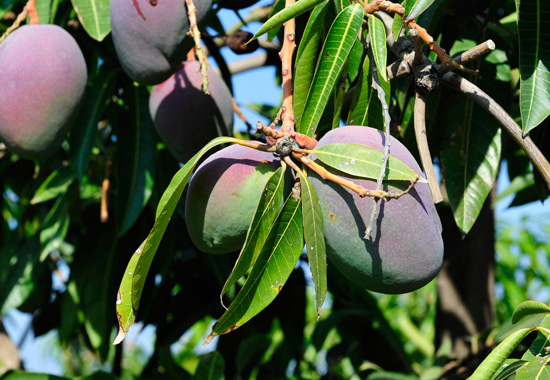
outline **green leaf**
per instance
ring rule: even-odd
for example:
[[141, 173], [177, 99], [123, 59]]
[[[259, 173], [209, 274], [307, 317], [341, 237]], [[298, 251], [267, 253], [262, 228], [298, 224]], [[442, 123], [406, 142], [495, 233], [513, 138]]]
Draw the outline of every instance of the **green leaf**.
[[516, 374], [515, 380], [545, 380], [550, 379], [550, 356], [546, 354], [542, 357], [539, 357], [531, 361], [526, 365], [521, 367]]
[[70, 222], [70, 217], [67, 208], [67, 202], [65, 201], [65, 197], [59, 197], [52, 208], [46, 216], [40, 234], [40, 241], [42, 248], [40, 256], [40, 262], [43, 262], [48, 256], [52, 252], [60, 247], [64, 241], [68, 231]]
[[39, 18], [40, 24], [46, 24], [50, 23], [50, 17], [52, 2], [52, 0], [36, 0], [36, 10]]
[[304, 176], [300, 173], [301, 192], [304, 236], [309, 263], [316, 294], [315, 298], [317, 314], [320, 316], [322, 312], [322, 306], [326, 297], [327, 287], [327, 268], [326, 251], [324, 235], [322, 211], [317, 193], [315, 189], [307, 177]]
[[250, 274], [245, 283], [227, 310], [213, 327], [210, 335], [207, 339], [208, 343], [214, 336], [227, 333], [241, 326], [260, 312], [272, 302], [279, 293], [296, 265], [303, 250], [303, 235], [301, 201], [295, 199], [290, 195], [282, 208], [254, 265]]
[[324, 44], [320, 58], [315, 71], [313, 82], [308, 95], [301, 122], [298, 126], [298, 132], [305, 134], [311, 137], [315, 133], [324, 109], [328, 102], [334, 88], [338, 80], [360, 31], [363, 18], [363, 9], [358, 3], [347, 7], [337, 16], [330, 29]]
[[114, 344], [120, 343], [127, 334], [129, 329], [134, 323], [146, 277], [155, 254], [170, 220], [193, 170], [202, 156], [210, 149], [221, 144], [240, 141], [230, 137], [218, 137], [207, 144], [180, 169], [174, 176], [168, 187], [163, 194], [157, 208], [155, 224], [146, 239], [135, 252], [132, 256], [124, 273], [117, 296], [116, 307], [119, 325], [119, 333], [115, 340]]
[[199, 364], [194, 375], [192, 379], [195, 380], [221, 380], [225, 379], [224, 370], [225, 363], [221, 354], [217, 351], [213, 351], [213, 352], [203, 355], [200, 360]]
[[387, 64], [386, 30], [382, 21], [374, 16], [368, 17], [368, 23], [370, 39], [373, 57], [377, 68], [378, 76], [385, 81], [388, 81], [388, 77], [386, 68]]
[[542, 302], [534, 301], [525, 301], [516, 307], [512, 316], [512, 323], [516, 323], [523, 318], [530, 315], [535, 314], [539, 314], [543, 313], [546, 314], [550, 313], [550, 307]]
[[[535, 360], [539, 361], [541, 357], [549, 355], [546, 349], [549, 345], [549, 335], [544, 331], [539, 330], [537, 333], [537, 336], [529, 348], [522, 357], [523, 360], [531, 361]], [[550, 316], [546, 315], [537, 327], [545, 329], [550, 329]]]
[[38, 204], [53, 199], [62, 194], [64, 194], [75, 179], [75, 175], [71, 168], [67, 166], [62, 167], [62, 168], [51, 173], [41, 185], [39, 186], [30, 202], [32, 204]]
[[268, 32], [283, 25], [287, 21], [296, 17], [315, 7], [317, 5], [326, 0], [300, 0], [289, 6], [284, 8], [280, 11], [274, 15], [265, 22], [251, 39], [251, 41]]
[[115, 87], [115, 82], [119, 72], [118, 70], [111, 70], [105, 71], [100, 68], [99, 73], [93, 80], [91, 86], [88, 86], [83, 104], [78, 114], [75, 126], [71, 131], [69, 138], [71, 164], [74, 168], [80, 181], [82, 181], [83, 174], [87, 166], [90, 157], [95, 136], [98, 130], [98, 125], [105, 109], [111, 100]]
[[518, 21], [520, 56], [520, 106], [522, 123], [524, 134], [538, 126], [550, 114], [550, 2], [543, 0], [515, 0], [518, 12]]
[[510, 376], [514, 375], [519, 369], [525, 366], [528, 362], [524, 360], [518, 359], [507, 359], [503, 364], [501, 369], [490, 379], [493, 380], [510, 380], [515, 378]]
[[417, 17], [423, 13], [427, 9], [428, 9], [435, 0], [407, 0], [405, 7], [405, 22], [409, 21]]
[[523, 338], [529, 334], [534, 329], [528, 328], [524, 328], [511, 334], [506, 338], [497, 346], [491, 352], [468, 379], [471, 380], [483, 380], [490, 379], [503, 364], [506, 359], [513, 351]]
[[382, 114], [382, 106], [376, 92], [372, 87], [372, 78], [371, 63], [368, 54], [365, 58], [359, 79], [354, 92], [348, 117], [348, 125], [368, 126], [382, 130], [384, 127], [384, 122]]
[[365, 51], [365, 47], [360, 39], [356, 39], [348, 60], [347, 78], [348, 84], [352, 84], [356, 79], [360, 72], [362, 66], [363, 60], [363, 56]]
[[90, 37], [100, 42], [111, 32], [110, 17], [110, 0], [72, 0], [73, 7], [78, 16], [79, 20]]
[[502, 145], [502, 136], [501, 129], [490, 116], [476, 105], [471, 110], [472, 104], [469, 98], [463, 106], [460, 100], [450, 109], [442, 110], [446, 115], [445, 121], [456, 126], [455, 132], [443, 146], [441, 152], [441, 159], [446, 188], [457, 225], [464, 235], [469, 232], [476, 220], [497, 176], [500, 161]]
[[117, 229], [119, 236], [123, 235], [135, 222], [151, 196], [152, 190], [156, 156], [156, 142], [154, 129], [148, 106], [149, 94], [145, 87], [132, 85], [124, 92], [129, 96], [125, 99], [127, 105], [125, 114], [130, 114], [124, 119], [124, 124], [119, 123], [117, 139], [118, 148], [117, 165], [117, 191], [116, 195]]
[[[377, 179], [380, 174], [384, 153], [381, 151], [364, 145], [348, 143], [332, 143], [320, 147], [310, 152], [327, 165], [345, 173], [362, 178]], [[417, 178], [416, 172], [396, 157], [390, 155], [387, 165], [385, 179], [388, 180], [405, 180], [412, 181]]]
[[0, 250], [0, 315], [5, 315], [10, 309], [18, 307], [26, 301], [36, 288], [44, 285], [39, 283], [40, 275], [44, 267], [39, 265], [40, 248], [38, 239], [33, 238], [17, 244], [3, 246]]
[[[397, 41], [403, 28], [403, 19], [399, 14], [395, 13], [394, 16], [392, 24], [392, 35], [395, 41]], [[407, 0], [405, 0], [401, 5], [405, 7], [406, 7], [406, 4]]]
[[305, 29], [297, 51], [296, 58], [294, 81], [294, 112], [296, 125], [300, 125], [300, 123], [310, 87], [313, 79], [315, 68], [318, 56], [319, 42], [324, 32], [324, 21], [330, 3], [326, 2], [319, 5], [312, 11]]
[[280, 205], [283, 199], [285, 166], [276, 170], [266, 184], [263, 194], [260, 199], [250, 226], [248, 230], [245, 242], [232, 272], [226, 281], [222, 290], [221, 297], [243, 276], [244, 276], [256, 260], [267, 238], [274, 221], [278, 214]]
[[[272, 7], [272, 8], [268, 16], [268, 20], [269, 19], [282, 10], [285, 6], [285, 0], [276, 0]], [[274, 28], [268, 32], [267, 40], [270, 42], [276, 37], [282, 25], [279, 26]], [[222, 29], [223, 31], [223, 26]]]

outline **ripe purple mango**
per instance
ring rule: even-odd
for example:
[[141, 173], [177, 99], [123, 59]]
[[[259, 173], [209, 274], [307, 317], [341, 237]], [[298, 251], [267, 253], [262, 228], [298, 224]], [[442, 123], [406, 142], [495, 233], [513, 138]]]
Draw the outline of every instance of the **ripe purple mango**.
[[[393, 294], [413, 291], [425, 285], [437, 275], [442, 265], [443, 254], [442, 227], [426, 183], [417, 183], [411, 191], [400, 198], [387, 201], [379, 201], [380, 212], [372, 231], [370, 240], [363, 239], [374, 203], [372, 198], [361, 198], [355, 193], [332, 182], [322, 180], [312, 172], [311, 181], [318, 193], [324, 217], [324, 228], [328, 259], [344, 276], [360, 287], [374, 291]], [[348, 126], [332, 130], [319, 140], [317, 147], [332, 143], [351, 143], [360, 144], [382, 150], [384, 145], [384, 135], [381, 131], [368, 127]], [[412, 155], [400, 142], [392, 137], [390, 143], [390, 154], [398, 158], [422, 176], [422, 171]], [[370, 190], [376, 189], [376, 181], [356, 178], [337, 172], [340, 175]], [[407, 187], [408, 183], [399, 185], [396, 181], [389, 184], [385, 190], [400, 192]]]
[[201, 149], [204, 145], [214, 138], [220, 136], [231, 136], [233, 126], [233, 106], [231, 93], [221, 78], [212, 70], [208, 68], [209, 90], [211, 95], [204, 94], [201, 87], [202, 78], [199, 61], [183, 62], [179, 70], [163, 83], [153, 87], [150, 95], [149, 106], [156, 130], [172, 154], [181, 162], [185, 162]]
[[248, 229], [254, 215], [257, 206], [269, 178], [280, 165], [280, 160], [272, 154], [237, 145], [232, 145], [215, 153], [206, 159], [198, 168], [191, 179], [186, 197], [185, 218], [190, 237], [199, 250], [209, 253], [227, 253], [240, 250], [244, 243]]
[[[112, 35], [116, 53], [125, 72], [135, 81], [145, 85], [152, 85], [160, 83], [168, 78], [178, 67], [185, 58], [186, 52], [184, 40], [189, 30], [189, 25], [186, 7], [184, 0], [113, 0], [110, 4], [110, 11]], [[194, 3], [197, 9], [197, 19], [199, 23], [210, 9], [212, 4], [211, 0], [195, 0]]]
[[84, 95], [87, 82], [87, 69], [83, 55], [78, 45], [71, 35], [59, 26], [53, 25], [25, 25], [14, 31], [0, 46], [0, 138], [10, 150], [24, 158], [37, 159], [46, 157], [54, 152], [65, 138]]

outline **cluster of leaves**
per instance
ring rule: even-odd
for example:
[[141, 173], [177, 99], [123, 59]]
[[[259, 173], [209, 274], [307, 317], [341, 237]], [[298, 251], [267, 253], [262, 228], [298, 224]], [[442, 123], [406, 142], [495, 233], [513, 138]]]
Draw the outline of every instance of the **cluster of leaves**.
[[[326, 276], [320, 215], [315, 192], [304, 176], [300, 201], [289, 198], [280, 212], [269, 212], [268, 202], [259, 205], [241, 256], [214, 257], [198, 254], [186, 235], [180, 199], [190, 175], [204, 153], [218, 144], [237, 142], [231, 138], [218, 138], [207, 145], [181, 168], [158, 141], [147, 108], [147, 89], [131, 82], [121, 71], [111, 42], [107, 0], [36, 0], [40, 19], [67, 27], [80, 44], [91, 72], [85, 103], [69, 139], [51, 159], [33, 163], [6, 153], [0, 158], [1, 218], [0, 241], [0, 316], [14, 308], [34, 313], [33, 330], [37, 336], [56, 329], [64, 346], [78, 345], [79, 353], [92, 352], [98, 363], [112, 363], [112, 374], [149, 377], [162, 373], [179, 378], [221, 378], [224, 373], [247, 378], [319, 378], [323, 375], [345, 378], [433, 378], [442, 372], [450, 352], [434, 346], [435, 291], [433, 285], [411, 295], [396, 297], [374, 295], [349, 285], [335, 272]], [[382, 20], [373, 15], [365, 24], [362, 7], [342, 0], [299, 0], [294, 7], [284, 8], [284, 1], [278, 0], [261, 32], [274, 39], [286, 19], [298, 18], [294, 111], [297, 131], [312, 137], [345, 123], [383, 128], [382, 106], [372, 86], [374, 66], [388, 103], [395, 133], [415, 152], [413, 132], [414, 83], [409, 75], [390, 82], [385, 67], [396, 58], [386, 45], [386, 30]], [[548, 4], [534, 0], [469, 2], [405, 0], [406, 15], [413, 16], [454, 56], [490, 37], [499, 48], [473, 65], [480, 72], [470, 78], [520, 121], [524, 132], [540, 138], [550, 110], [548, 70]], [[520, 149], [506, 139], [495, 120], [464, 96], [446, 87], [428, 97], [427, 125], [431, 150], [442, 169], [450, 205], [460, 231], [469, 232], [491, 191], [502, 159], [507, 158], [517, 205], [547, 196], [545, 185]], [[122, 278], [116, 307], [122, 336], [135, 321], [139, 306], [139, 322], [156, 326], [155, 353], [137, 370], [121, 368], [122, 346], [114, 347], [116, 280]], [[529, 320], [531, 327], [506, 336], [491, 358], [498, 356], [498, 365], [480, 367], [479, 378], [505, 378], [505, 369], [537, 364], [544, 329], [521, 360], [502, 362], [533, 328], [548, 328], [546, 320]], [[218, 335], [241, 325], [267, 307], [254, 322], [219, 340], [216, 352], [198, 357], [194, 346], [204, 338], [212, 320], [224, 312], [219, 303], [220, 288], [236, 305], [217, 322], [212, 333]], [[8, 11], [19, 12], [25, 4], [22, 0], [0, 1], [1, 31], [9, 27]], [[269, 200], [282, 199], [281, 171], [274, 173], [266, 188]], [[310, 267], [315, 290], [296, 264], [307, 260], [301, 255], [305, 238]], [[174, 356], [169, 348], [188, 330], [193, 338]], [[225, 76], [228, 68], [214, 44], [207, 44]], [[264, 280], [273, 270], [284, 274], [278, 279], [283, 291]], [[346, 148], [336, 152], [348, 160], [365, 155]], [[221, 24], [214, 11], [207, 25], [222, 34]], [[528, 304], [519, 315], [542, 311], [542, 305]], [[512, 299], [501, 314], [503, 321], [520, 299]], [[328, 297], [321, 321], [317, 321], [328, 288]], [[403, 23], [395, 16], [394, 31], [396, 36]], [[58, 276], [64, 284], [54, 287], [51, 276]], [[282, 263], [272, 259], [275, 255], [290, 258]], [[505, 277], [507, 268], [501, 265], [497, 275]], [[369, 168], [376, 179], [379, 171], [376, 166]], [[70, 278], [64, 279], [63, 268], [69, 268]], [[100, 371], [93, 378], [112, 377]], [[546, 372], [547, 361], [536, 367]], [[4, 378], [24, 376], [13, 372]], [[338, 162], [325, 162], [338, 168]]]

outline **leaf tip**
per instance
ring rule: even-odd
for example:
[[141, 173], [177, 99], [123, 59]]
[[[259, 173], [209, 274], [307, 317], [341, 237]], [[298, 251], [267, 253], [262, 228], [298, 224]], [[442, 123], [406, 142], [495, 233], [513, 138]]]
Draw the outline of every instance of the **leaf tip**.
[[125, 331], [120, 325], [119, 327], [119, 331], [114, 341], [113, 340], [113, 345], [117, 345], [121, 343], [127, 335], [129, 331]]
[[210, 333], [207, 337], [203, 343], [203, 346], [207, 346], [215, 337], [217, 335], [213, 335], [213, 333]]

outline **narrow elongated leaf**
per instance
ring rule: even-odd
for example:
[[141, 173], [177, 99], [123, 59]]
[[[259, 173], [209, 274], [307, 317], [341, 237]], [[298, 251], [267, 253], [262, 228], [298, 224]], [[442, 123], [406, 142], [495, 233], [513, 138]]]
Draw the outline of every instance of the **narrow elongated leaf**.
[[501, 368], [494, 376], [491, 380], [503, 380], [507, 379], [509, 380], [514, 379], [513, 375], [520, 369], [524, 367], [528, 362], [524, 360], [518, 359], [507, 359], [503, 364]]
[[46, 24], [50, 23], [50, 16], [51, 12], [52, 0], [36, 0], [36, 10], [41, 24]]
[[78, 128], [73, 128], [69, 137], [70, 153], [71, 163], [75, 170], [80, 181], [87, 166], [90, 157], [94, 139], [98, 130], [98, 125], [105, 109], [111, 99], [114, 92], [116, 78], [119, 71], [115, 70], [104, 71], [100, 68], [99, 74], [93, 80], [92, 85], [87, 88], [84, 102], [75, 122]]
[[72, 0], [73, 7], [75, 10], [81, 23], [89, 36], [96, 40], [101, 42], [111, 31], [110, 20], [110, 0]]
[[483, 380], [490, 379], [498, 370], [503, 364], [507, 358], [521, 341], [526, 336], [534, 329], [528, 328], [524, 328], [511, 334], [506, 338], [495, 348], [491, 352], [468, 379], [471, 380]]
[[274, 173], [266, 184], [263, 194], [260, 198], [254, 217], [248, 230], [245, 242], [233, 269], [222, 290], [221, 297], [244, 275], [255, 261], [263, 246], [279, 210], [279, 206], [283, 198], [284, 182], [284, 165]]
[[527, 359], [528, 363], [517, 371], [516, 380], [545, 380], [550, 378], [550, 355], [548, 355], [547, 347], [550, 345], [550, 335], [546, 332], [550, 326], [550, 316], [546, 316], [541, 323], [539, 327], [542, 329], [546, 329], [546, 331], [538, 330], [536, 339], [522, 357], [523, 361]]
[[[379, 177], [382, 165], [383, 157], [383, 152], [374, 148], [358, 144], [344, 143], [332, 143], [320, 147], [310, 152], [320, 160], [331, 167], [348, 174], [363, 178], [376, 179]], [[407, 180], [411, 181], [415, 180], [417, 176], [416, 172], [396, 157], [390, 156], [386, 169], [385, 180]]]
[[374, 16], [368, 18], [368, 23], [370, 39], [372, 50], [372, 52], [378, 73], [378, 76], [382, 78], [384, 81], [388, 81], [387, 70], [386, 71], [387, 61], [386, 32], [383, 22]]
[[163, 194], [157, 208], [155, 224], [146, 239], [135, 252], [129, 262], [122, 278], [117, 297], [116, 307], [119, 325], [119, 332], [115, 340], [114, 344], [120, 343], [128, 333], [129, 328], [133, 325], [148, 271], [165, 231], [193, 170], [202, 156], [209, 150], [217, 145], [239, 141], [230, 137], [218, 137], [207, 144], [180, 169], [174, 176], [168, 187]]
[[119, 236], [124, 234], [134, 223], [151, 196], [153, 183], [153, 175], [155, 167], [156, 151], [156, 142], [153, 124], [148, 107], [148, 92], [144, 87], [131, 85], [126, 91], [127, 97], [126, 101], [128, 105], [124, 112], [123, 123], [119, 123], [118, 130], [118, 135], [117, 184], [116, 204], [117, 216], [117, 231]]
[[[400, 35], [403, 28], [403, 19], [399, 14], [395, 13], [392, 25], [392, 34], [393, 38], [397, 41]], [[406, 7], [406, 0], [401, 4]]]
[[40, 234], [40, 241], [42, 248], [40, 256], [40, 262], [43, 262], [48, 256], [52, 252], [60, 247], [66, 237], [69, 227], [70, 219], [65, 200], [65, 197], [59, 197], [45, 219]]
[[221, 380], [225, 379], [224, 368], [225, 364], [222, 356], [219, 352], [216, 351], [209, 353], [202, 356], [196, 371], [192, 379], [195, 380]]
[[550, 314], [550, 307], [542, 302], [535, 301], [526, 301], [517, 306], [512, 316], [512, 323], [516, 323], [523, 318], [530, 315], [535, 314]]
[[384, 122], [382, 114], [382, 106], [377, 96], [376, 92], [372, 87], [372, 79], [371, 62], [369, 56], [367, 55], [364, 60], [360, 76], [354, 92], [348, 117], [348, 125], [368, 126], [382, 130], [384, 127]]
[[[279, 12], [283, 9], [284, 9], [286, 1], [284, 0], [276, 0], [272, 7], [272, 8], [268, 16], [268, 20], [269, 19]], [[272, 29], [268, 32], [267, 39], [270, 42], [276, 37], [278, 33], [282, 26], [283, 25], [281, 25]]]
[[287, 21], [296, 17], [313, 8], [322, 2], [328, 0], [300, 0], [289, 6], [284, 8], [269, 19], [264, 23], [252, 38], [251, 41], [268, 32], [271, 30], [281, 26]]
[[441, 110], [446, 114], [445, 119], [450, 127], [454, 123], [455, 132], [442, 147], [441, 158], [444, 178], [449, 199], [457, 225], [464, 234], [468, 233], [476, 220], [487, 197], [491, 190], [497, 174], [500, 160], [502, 145], [502, 134], [499, 125], [485, 112], [476, 105], [472, 105], [470, 101], [456, 99], [457, 103], [450, 109]]
[[405, 6], [405, 20], [406, 22], [415, 18], [422, 14], [425, 10], [429, 8], [434, 1], [435, 0], [407, 0]]
[[303, 249], [303, 234], [301, 201], [294, 199], [292, 195], [287, 199], [274, 224], [250, 274], [244, 285], [226, 311], [213, 327], [212, 331], [206, 341], [207, 344], [214, 336], [230, 332], [241, 326], [260, 312], [272, 302], [279, 293], [296, 265]]
[[365, 50], [363, 43], [360, 39], [356, 39], [348, 60], [347, 79], [347, 84], [350, 85], [355, 81], [360, 72], [363, 62], [363, 57]]
[[322, 211], [317, 193], [315, 189], [307, 177], [300, 174], [304, 236], [312, 277], [316, 293], [316, 310], [319, 317], [322, 312], [322, 306], [326, 297], [327, 285], [327, 268], [326, 251], [324, 235]]
[[344, 67], [346, 61], [360, 32], [363, 16], [363, 9], [358, 3], [347, 7], [339, 14], [333, 23], [324, 44], [320, 58], [315, 71], [313, 82], [308, 95], [301, 122], [298, 126], [298, 131], [309, 136], [313, 136], [321, 118], [325, 107], [328, 102], [330, 97]]
[[296, 55], [296, 60], [294, 80], [294, 112], [296, 119], [296, 125], [300, 125], [300, 123], [310, 87], [313, 79], [316, 64], [318, 56], [319, 42], [324, 32], [324, 23], [327, 10], [329, 6], [329, 2], [325, 2], [318, 5], [312, 12], [307, 24]]
[[520, 94], [520, 106], [523, 129], [525, 134], [537, 126], [550, 115], [550, 2], [543, 0], [517, 0], [516, 4], [518, 11], [518, 22], [520, 53], [520, 75], [521, 79]]
[[75, 178], [74, 172], [67, 165], [49, 175], [47, 179], [39, 186], [30, 202], [32, 204], [36, 204], [53, 199], [66, 192], [69, 186], [74, 182]]

